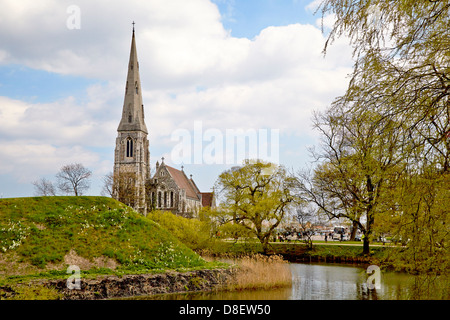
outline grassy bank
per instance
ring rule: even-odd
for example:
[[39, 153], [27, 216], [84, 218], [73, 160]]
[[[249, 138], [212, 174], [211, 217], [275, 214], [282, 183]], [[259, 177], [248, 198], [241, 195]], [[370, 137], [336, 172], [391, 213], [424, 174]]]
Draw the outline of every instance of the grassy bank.
[[[366, 263], [388, 261], [389, 251], [394, 248], [375, 246], [371, 248], [371, 254], [369, 257], [362, 255], [362, 247], [346, 245], [345, 243], [341, 244], [323, 245], [325, 244], [314, 245], [312, 249], [308, 249], [306, 245], [302, 243], [282, 243], [276, 242], [270, 244], [269, 255], [278, 255], [291, 262], [326, 262]], [[201, 251], [217, 257], [239, 257], [254, 254], [263, 254], [262, 245], [256, 241], [242, 241], [237, 242], [227, 241], [222, 241], [219, 243], [215, 243], [215, 246], [207, 250]]]
[[315, 245], [312, 249], [308, 249], [305, 244], [297, 244], [274, 243], [272, 247], [274, 252], [281, 255], [286, 259], [292, 262], [327, 262], [331, 263], [335, 262], [340, 263], [361, 263], [363, 264], [374, 263], [378, 265], [382, 265], [387, 263], [388, 252], [392, 248], [384, 247], [371, 247], [371, 256], [366, 256], [362, 255], [362, 247], [343, 244], [325, 245]]
[[76, 265], [80, 267], [83, 276], [94, 276], [100, 274], [152, 273], [170, 269], [179, 270], [197, 269], [216, 267], [217, 264], [207, 262], [177, 238], [158, 224], [117, 201], [107, 197], [36, 197], [28, 198], [0, 199], [0, 284], [15, 281], [25, 281], [32, 278], [67, 277], [66, 269], [70, 265]]
[[[94, 279], [105, 275], [120, 276], [134, 274], [163, 273], [168, 270], [184, 271], [225, 267], [226, 263], [205, 260], [197, 252], [211, 252], [211, 248], [222, 253], [226, 251], [235, 257], [257, 252], [246, 247], [235, 254], [229, 244], [222, 241], [210, 238], [203, 225], [199, 220], [186, 219], [166, 213], [152, 213], [148, 217], [144, 217], [128, 207], [110, 198], [98, 197], [37, 197], [33, 198], [0, 199], [0, 298], [17, 299], [62, 299], [62, 293], [54, 288], [50, 288], [40, 284], [41, 280], [68, 279], [67, 267], [74, 264], [81, 268], [81, 279]], [[235, 268], [235, 277], [224, 285], [223, 290], [257, 289], [290, 285], [291, 274], [287, 262], [276, 256], [251, 255], [253, 256], [231, 261]]]

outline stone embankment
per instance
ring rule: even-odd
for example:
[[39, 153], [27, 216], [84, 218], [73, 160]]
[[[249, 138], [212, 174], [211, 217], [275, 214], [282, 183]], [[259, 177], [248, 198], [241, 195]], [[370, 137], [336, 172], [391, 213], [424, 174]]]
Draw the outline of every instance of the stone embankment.
[[200, 291], [210, 291], [222, 288], [233, 275], [233, 269], [215, 269], [213, 270], [202, 270], [186, 272], [169, 272], [161, 274], [148, 274], [116, 276], [106, 276], [93, 279], [80, 279], [80, 289], [69, 289], [67, 286], [67, 280], [47, 280], [41, 283], [43, 286], [57, 289], [62, 294], [62, 298], [66, 300], [87, 300], [108, 299], [144, 296], [159, 294], [191, 292]]

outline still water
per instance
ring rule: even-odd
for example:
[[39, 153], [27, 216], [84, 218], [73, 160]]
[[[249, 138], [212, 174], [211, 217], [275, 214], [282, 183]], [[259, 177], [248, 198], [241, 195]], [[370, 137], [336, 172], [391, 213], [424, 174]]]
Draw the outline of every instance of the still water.
[[287, 288], [266, 290], [257, 290], [230, 292], [215, 292], [163, 295], [151, 297], [151, 299], [172, 300], [373, 300], [377, 299], [384, 300], [390, 300], [407, 299], [411, 290], [412, 276], [403, 273], [391, 272], [381, 272], [381, 288], [374, 290], [369, 290], [367, 283], [368, 276], [364, 267], [353, 266], [337, 264], [314, 264], [292, 263], [290, 266], [292, 274], [292, 286]]

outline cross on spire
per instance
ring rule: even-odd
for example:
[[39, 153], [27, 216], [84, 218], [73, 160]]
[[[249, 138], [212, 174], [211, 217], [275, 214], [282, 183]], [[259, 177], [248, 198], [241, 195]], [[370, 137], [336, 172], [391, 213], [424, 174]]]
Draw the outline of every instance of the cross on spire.
[[132, 23], [133, 27], [133, 34], [135, 31], [135, 27], [134, 29], [135, 24], [134, 20]]

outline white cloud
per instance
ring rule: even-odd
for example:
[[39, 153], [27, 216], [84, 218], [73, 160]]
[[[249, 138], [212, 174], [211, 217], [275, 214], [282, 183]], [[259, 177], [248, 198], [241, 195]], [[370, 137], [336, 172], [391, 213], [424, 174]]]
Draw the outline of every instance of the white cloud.
[[56, 173], [62, 165], [70, 163], [79, 162], [88, 167], [95, 168], [103, 172], [105, 164], [101, 159], [100, 154], [93, 150], [97, 147], [103, 147], [114, 142], [116, 127], [117, 129], [116, 119], [108, 121], [105, 104], [102, 108], [104, 116], [96, 118], [89, 111], [96, 100], [92, 99], [87, 104], [77, 104], [73, 97], [47, 104], [29, 103], [0, 96], [0, 174], [11, 174], [21, 182], [30, 182], [43, 175]]
[[99, 156], [93, 152], [86, 150], [82, 146], [62, 147], [57, 147], [49, 144], [33, 141], [19, 140], [13, 141], [0, 141], [0, 174], [12, 174], [17, 178], [19, 182], [31, 182], [43, 175], [48, 174], [56, 174], [63, 165], [70, 163], [82, 163], [88, 167], [95, 166], [99, 160]]
[[146, 80], [148, 88], [171, 88], [220, 83], [226, 80], [240, 78], [244, 80], [264, 75], [275, 70], [269, 63], [275, 61], [267, 59], [273, 57], [287, 65], [294, 59], [317, 54], [309, 49], [323, 40], [318, 30], [308, 27], [296, 25], [285, 27], [270, 27], [262, 31], [255, 41], [243, 38], [235, 38], [222, 26], [220, 14], [215, 4], [207, 0], [163, 0], [143, 1], [133, 0], [112, 2], [104, 0], [95, 1], [79, 0], [76, 5], [80, 7], [81, 28], [77, 30], [69, 30], [65, 24], [69, 16], [65, 10], [74, 3], [69, 1], [51, 0], [40, 1], [26, 0], [20, 2], [13, 0], [3, 0], [4, 9], [0, 14], [0, 38], [2, 39], [3, 63], [17, 63], [53, 72], [91, 77], [102, 79], [119, 81], [124, 80], [130, 43], [131, 21], [136, 20], [137, 43], [141, 65], [142, 81]]
[[[102, 111], [102, 116], [100, 117], [95, 113], [91, 112], [94, 101], [83, 104], [77, 104], [74, 98], [72, 97], [50, 103], [29, 103], [0, 96], [0, 138], [9, 140], [14, 139], [32, 139], [36, 141], [44, 141], [54, 145], [73, 145], [100, 146], [106, 142], [105, 138], [112, 134], [97, 134], [100, 132], [106, 132], [114, 130], [116, 126], [116, 120], [109, 117], [112, 114], [107, 112], [107, 106], [103, 104]], [[114, 112], [118, 115], [121, 112]]]
[[[171, 68], [197, 67], [206, 56], [207, 46], [202, 45], [202, 40], [225, 36], [227, 32], [223, 28], [220, 22], [220, 14], [216, 6], [207, 0], [160, 0], [146, 1], [132, 0], [111, 2], [106, 0], [91, 1], [81, 0], [74, 4], [80, 8], [80, 29], [68, 29], [66, 23], [70, 16], [66, 11], [69, 6], [73, 5], [73, 1], [47, 0], [38, 1], [28, 0], [19, 1], [11, 0], [2, 0], [2, 9], [0, 13], [0, 36], [5, 52], [2, 56], [3, 63], [21, 63], [33, 68], [65, 74], [73, 74], [110, 80], [122, 76], [120, 72], [127, 69], [123, 61], [128, 56], [132, 20], [136, 20], [136, 27], [141, 43], [142, 52], [149, 56], [151, 61], [167, 57], [173, 64], [164, 70], [170, 74]], [[196, 55], [201, 51], [206, 53], [200, 56]], [[161, 61], [156, 61], [155, 67]], [[143, 43], [147, 43], [146, 49]]]
[[324, 16], [323, 17], [316, 20], [316, 25], [322, 29], [327, 32], [328, 31], [332, 30], [333, 27], [336, 21], [336, 15], [334, 14], [328, 14]]
[[323, 1], [324, 0], [314, 0], [307, 5], [305, 7], [306, 10], [312, 12], [316, 12], [320, 5]]
[[[195, 88], [167, 90], [147, 90], [144, 99], [148, 106], [146, 110], [148, 118], [156, 120], [148, 127], [159, 135], [169, 136], [172, 131], [180, 127], [190, 130], [194, 120], [203, 120], [206, 126], [221, 129], [243, 127], [283, 129], [285, 133], [308, 134], [310, 130], [310, 118], [313, 109], [320, 109], [331, 103], [334, 97], [344, 92], [346, 85], [346, 76], [351, 70], [349, 61], [350, 51], [344, 42], [337, 43], [324, 58], [322, 51], [325, 40], [320, 31], [313, 26], [296, 24], [282, 27], [270, 27], [262, 31], [260, 35], [251, 41], [247, 39], [236, 46], [236, 52], [242, 53], [234, 55], [230, 59], [228, 68], [212, 70], [201, 79], [192, 84], [202, 87], [200, 91]], [[153, 137], [157, 144], [157, 137]]]

